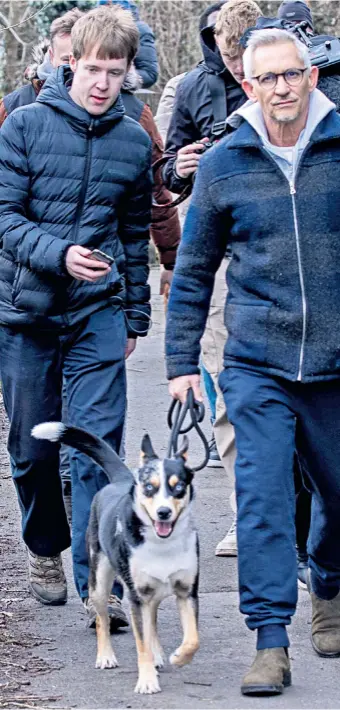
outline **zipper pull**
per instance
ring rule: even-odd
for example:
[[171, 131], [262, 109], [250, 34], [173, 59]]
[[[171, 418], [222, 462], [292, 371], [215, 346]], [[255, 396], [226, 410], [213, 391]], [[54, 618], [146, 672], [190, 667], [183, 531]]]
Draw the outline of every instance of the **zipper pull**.
[[296, 192], [295, 186], [293, 182], [290, 182], [290, 194], [295, 196]]
[[88, 128], [88, 131], [91, 132], [93, 131], [94, 123], [94, 119], [91, 119], [91, 121]]

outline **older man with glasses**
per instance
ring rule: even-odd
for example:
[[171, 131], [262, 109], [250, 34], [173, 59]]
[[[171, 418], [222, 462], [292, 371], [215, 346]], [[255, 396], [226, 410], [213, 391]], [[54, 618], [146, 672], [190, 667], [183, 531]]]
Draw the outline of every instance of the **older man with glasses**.
[[319, 70], [311, 65], [307, 48], [292, 34], [279, 29], [252, 32], [244, 57], [245, 80], [241, 84], [252, 102], [238, 109], [239, 128], [201, 158], [174, 275], [169, 305], [166, 339], [167, 361], [171, 395], [183, 401], [190, 386], [201, 400], [198, 358], [215, 275], [229, 244], [233, 255], [226, 275], [229, 292], [226, 307], [228, 338], [220, 384], [236, 434], [237, 451], [236, 478], [240, 607], [249, 628], [257, 631], [257, 655], [240, 688], [245, 695], [280, 694], [291, 682], [287, 631], [297, 603], [297, 572], [295, 546], [293, 461], [296, 444], [303, 467], [309, 472], [313, 502], [309, 547], [309, 582], [312, 604], [312, 645], [320, 657], [340, 657], [340, 476], [338, 471], [340, 456], [340, 119], [331, 102], [316, 88]]

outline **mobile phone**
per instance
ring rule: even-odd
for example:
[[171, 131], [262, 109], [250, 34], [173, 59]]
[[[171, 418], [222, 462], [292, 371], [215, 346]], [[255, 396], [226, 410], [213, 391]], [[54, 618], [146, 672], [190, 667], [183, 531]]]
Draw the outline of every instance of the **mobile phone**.
[[105, 264], [112, 265], [115, 261], [113, 257], [103, 252], [98, 249], [94, 249], [91, 253], [88, 258], [93, 259], [104, 262]]

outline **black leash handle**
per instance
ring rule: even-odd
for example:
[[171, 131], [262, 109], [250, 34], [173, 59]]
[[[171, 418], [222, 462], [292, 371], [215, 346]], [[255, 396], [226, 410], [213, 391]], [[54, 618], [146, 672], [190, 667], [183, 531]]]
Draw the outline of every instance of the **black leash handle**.
[[[184, 405], [178, 400], [173, 399], [168, 412], [167, 421], [169, 428], [171, 431], [167, 455], [168, 459], [177, 454], [178, 449], [178, 436], [185, 434], [195, 428], [203, 444], [205, 452], [205, 457], [201, 464], [191, 468], [191, 470], [196, 472], [201, 470], [207, 465], [209, 458], [209, 447], [208, 442], [202, 430], [199, 425], [203, 420], [205, 415], [205, 408], [203, 403], [195, 400], [192, 388], [190, 388]], [[184, 428], [184, 423], [188, 413], [190, 411], [190, 420]]]

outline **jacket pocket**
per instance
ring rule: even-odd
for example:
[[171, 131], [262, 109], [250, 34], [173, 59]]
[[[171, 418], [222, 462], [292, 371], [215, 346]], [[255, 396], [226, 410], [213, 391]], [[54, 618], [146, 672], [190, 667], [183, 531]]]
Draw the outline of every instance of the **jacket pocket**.
[[34, 272], [22, 265], [17, 267], [12, 287], [12, 304], [19, 310], [44, 316], [49, 315], [57, 315], [61, 314], [65, 311], [66, 303], [66, 286], [62, 277], [45, 276], [40, 273]]
[[248, 361], [252, 361], [263, 364], [267, 362], [268, 324], [268, 320], [271, 304], [263, 305], [242, 304], [233, 302], [226, 305], [226, 326], [228, 334], [225, 352], [227, 356], [236, 357]]

